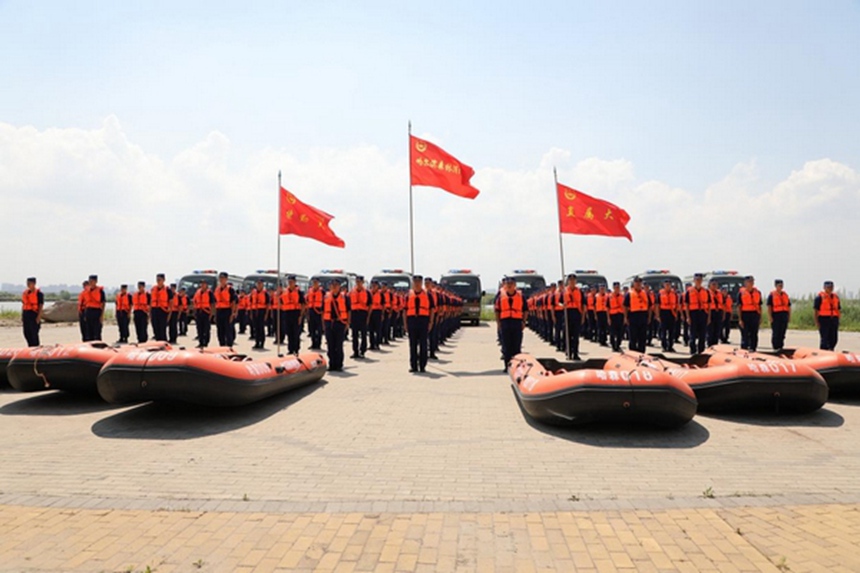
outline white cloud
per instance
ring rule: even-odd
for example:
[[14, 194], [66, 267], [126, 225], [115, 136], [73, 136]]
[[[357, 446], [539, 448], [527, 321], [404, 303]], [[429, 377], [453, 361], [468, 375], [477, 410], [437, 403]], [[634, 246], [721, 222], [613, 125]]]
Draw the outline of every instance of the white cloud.
[[[369, 146], [310, 149], [300, 157], [271, 147], [247, 153], [236, 152], [227, 135], [217, 132], [171, 158], [129, 142], [117, 118], [110, 116], [97, 129], [39, 129], [0, 123], [0, 195], [6, 217], [0, 235], [7, 247], [1, 280], [14, 283], [33, 273], [43, 282], [72, 282], [97, 271], [108, 285], [151, 278], [161, 270], [176, 278], [193, 268], [214, 266], [242, 274], [274, 265], [276, 242], [277, 171], [283, 170], [283, 184], [304, 200], [335, 215], [333, 227], [347, 242], [347, 250], [338, 250], [299, 237], [283, 237], [283, 267], [308, 274], [324, 267], [340, 266], [369, 274], [385, 266], [408, 266], [408, 178], [405, 154]], [[696, 190], [683, 189], [661, 180], [640, 181], [630, 160], [590, 157], [574, 163], [570, 151], [554, 148], [547, 151], [532, 170], [514, 170], [478, 165], [473, 182], [483, 193], [472, 202], [435, 189], [414, 189], [417, 270], [434, 275], [454, 266], [472, 267], [493, 284], [499, 275], [517, 266], [535, 267], [554, 279], [559, 273], [557, 225], [551, 169], [557, 166], [559, 181], [616, 203], [630, 212], [634, 244], [622, 239], [569, 236], [565, 238], [567, 268], [597, 267], [614, 280], [653, 267], [670, 268], [682, 275], [719, 266], [755, 273], [765, 287], [775, 275], [784, 278], [792, 292], [812, 292], [827, 277], [855, 291], [860, 284], [860, 270], [848, 262], [860, 237], [855, 214], [860, 206], [860, 174], [851, 167], [826, 158], [809, 161], [773, 186], [762, 182], [755, 161], [740, 163], [721, 180]]]

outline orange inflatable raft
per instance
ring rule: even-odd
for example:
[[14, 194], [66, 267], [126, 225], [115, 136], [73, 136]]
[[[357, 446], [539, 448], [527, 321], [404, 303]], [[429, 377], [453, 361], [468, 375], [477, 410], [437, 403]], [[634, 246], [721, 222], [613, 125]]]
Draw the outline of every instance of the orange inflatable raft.
[[[17, 350], [7, 366], [6, 371], [11, 386], [17, 390], [24, 392], [44, 391], [53, 389], [81, 393], [95, 393], [97, 377], [103, 365], [116, 355], [141, 348], [137, 346], [114, 347], [104, 342], [87, 342], [65, 345], [45, 346], [26, 348]], [[147, 348], [169, 348], [168, 343], [153, 342], [140, 346]]]
[[626, 353], [617, 358], [629, 367], [635, 364], [649, 367], [668, 374], [688, 384], [696, 394], [700, 412], [723, 412], [753, 410], [767, 410], [801, 412], [810, 412], [821, 408], [827, 400], [828, 388], [822, 376], [808, 366], [798, 362], [770, 357], [755, 357], [744, 351], [726, 352], [719, 348], [712, 348], [701, 354], [685, 359], [669, 360], [661, 356], [651, 356], [632, 353]]
[[0, 387], [7, 386], [9, 383], [7, 375], [7, 368], [9, 363], [14, 356], [20, 349], [18, 348], [13, 349], [11, 348], [0, 349]]
[[255, 360], [240, 354], [176, 350], [156, 351], [143, 349], [116, 355], [105, 364], [98, 377], [98, 393], [109, 403], [123, 403], [139, 401], [176, 401], [208, 406], [240, 406], [319, 381], [326, 373], [326, 361], [321, 354], [309, 353], [266, 360]]
[[538, 359], [526, 354], [520, 354], [511, 359], [509, 373], [518, 399], [529, 416], [544, 423], [559, 425], [577, 425], [600, 421], [615, 422], [638, 422], [667, 427], [676, 427], [688, 423], [696, 413], [697, 403], [695, 395], [687, 384], [663, 372], [651, 368], [634, 365], [623, 367], [612, 359], [565, 363], [550, 359]]

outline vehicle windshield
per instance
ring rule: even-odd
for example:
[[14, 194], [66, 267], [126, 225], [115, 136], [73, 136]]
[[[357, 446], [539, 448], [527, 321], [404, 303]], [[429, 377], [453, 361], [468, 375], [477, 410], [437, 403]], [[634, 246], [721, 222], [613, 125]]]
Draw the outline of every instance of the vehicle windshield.
[[448, 289], [458, 296], [466, 300], [476, 300], [481, 298], [481, 284], [480, 279], [476, 276], [445, 276], [440, 281], [440, 285]]
[[257, 280], [262, 280], [265, 290], [276, 290], [277, 286], [277, 279], [275, 275], [249, 275], [242, 281], [242, 288], [245, 292], [249, 292], [256, 287]]
[[335, 274], [319, 274], [313, 276], [311, 280], [315, 279], [320, 281], [320, 283], [323, 287], [327, 287], [330, 281], [336, 280], [340, 283], [342, 288], [349, 288], [349, 279], [347, 275]]
[[742, 276], [729, 275], [731, 276], [719, 276], [713, 277], [721, 287], [726, 286], [729, 294], [733, 300], [737, 300], [739, 290], [743, 287], [744, 281]]
[[647, 275], [642, 277], [643, 285], [649, 285], [653, 291], [657, 291], [663, 289], [664, 281], [669, 280], [676, 291], [681, 293], [683, 290], [683, 284], [679, 277], [672, 275], [660, 274], [662, 275]]
[[180, 280], [177, 285], [178, 289], [185, 288], [188, 296], [192, 298], [201, 283], [204, 282], [208, 283], [210, 288], [214, 288], [217, 283], [217, 277], [213, 275], [188, 275], [183, 277]]
[[411, 278], [407, 275], [376, 275], [371, 279], [380, 283], [385, 282], [393, 289], [405, 291], [411, 288]]
[[577, 275], [577, 284], [580, 288], [584, 288], [586, 289], [592, 286], [598, 287], [603, 285], [608, 287], [607, 279], [602, 275]]
[[546, 283], [544, 277], [539, 275], [518, 275], [514, 277], [516, 281], [517, 287], [523, 294], [527, 298], [534, 293], [544, 289], [546, 287]]

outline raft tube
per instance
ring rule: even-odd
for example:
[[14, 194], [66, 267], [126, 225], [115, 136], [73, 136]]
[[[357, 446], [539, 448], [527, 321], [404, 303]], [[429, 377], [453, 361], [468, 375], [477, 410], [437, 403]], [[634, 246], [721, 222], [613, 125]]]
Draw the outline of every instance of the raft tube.
[[843, 351], [842, 352], [822, 350], [814, 348], [800, 347], [793, 349], [784, 349], [777, 354], [753, 354], [753, 356], [765, 356], [771, 359], [775, 358], [782, 358], [795, 361], [806, 365], [812, 368], [822, 375], [829, 388], [830, 396], [860, 395], [860, 354]]
[[326, 362], [321, 354], [309, 353], [267, 360], [254, 360], [244, 355], [232, 353], [205, 353], [179, 350], [158, 351], [140, 350], [117, 355], [104, 365], [98, 377], [98, 393], [108, 402], [118, 404], [141, 401], [183, 402], [205, 406], [240, 406], [319, 381], [326, 373]]
[[7, 368], [9, 363], [14, 356], [20, 349], [18, 348], [4, 348], [0, 350], [0, 387], [4, 387], [9, 385], [7, 373]]
[[667, 427], [677, 427], [688, 423], [696, 413], [697, 405], [695, 394], [685, 383], [665, 373], [649, 368], [635, 366], [625, 369], [614, 366], [611, 360], [592, 360], [576, 363], [559, 362], [553, 359], [538, 359], [526, 354], [519, 354], [510, 361], [509, 370], [514, 390], [524, 410], [534, 419], [551, 425], [581, 425], [596, 422], [625, 423], [631, 422]]

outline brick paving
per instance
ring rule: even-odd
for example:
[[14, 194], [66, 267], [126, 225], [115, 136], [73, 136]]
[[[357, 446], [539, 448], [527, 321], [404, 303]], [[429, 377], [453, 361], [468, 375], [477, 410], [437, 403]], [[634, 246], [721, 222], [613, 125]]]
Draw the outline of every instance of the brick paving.
[[[348, 361], [345, 374], [328, 376], [323, 384], [234, 411], [146, 404], [117, 408], [93, 399], [51, 393], [26, 395], [0, 390], [0, 435], [4, 436], [0, 472], [0, 571], [223, 571], [315, 570], [326, 571], [527, 571], [531, 570], [636, 571], [859, 571], [860, 525], [860, 400], [828, 404], [821, 411], [805, 416], [756, 415], [697, 418], [687, 427], [672, 431], [635, 428], [556, 429], [531, 423], [520, 410], [501, 367], [491, 327], [464, 329], [424, 376], [408, 376], [404, 343], [359, 365]], [[42, 338], [49, 342], [73, 341], [74, 328], [45, 328]], [[536, 338], [527, 333], [526, 348], [539, 355], [550, 354]], [[20, 332], [1, 331], [0, 346], [17, 342]], [[860, 336], [845, 335], [843, 347], [860, 351]], [[789, 343], [810, 344], [808, 333], [789, 333]], [[583, 350], [598, 357], [602, 349], [587, 343]]]

